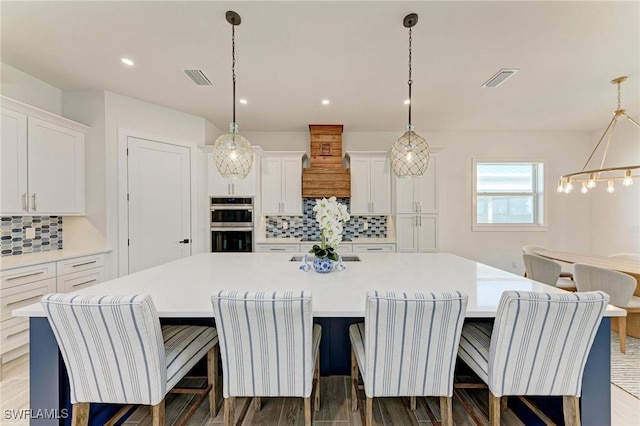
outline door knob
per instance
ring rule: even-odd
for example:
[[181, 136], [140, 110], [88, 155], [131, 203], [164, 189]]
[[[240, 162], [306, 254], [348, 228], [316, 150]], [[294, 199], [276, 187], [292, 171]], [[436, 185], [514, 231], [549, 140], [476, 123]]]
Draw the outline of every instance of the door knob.
[[189, 239], [185, 239], [178, 242], [181, 244], [187, 244], [191, 241]]

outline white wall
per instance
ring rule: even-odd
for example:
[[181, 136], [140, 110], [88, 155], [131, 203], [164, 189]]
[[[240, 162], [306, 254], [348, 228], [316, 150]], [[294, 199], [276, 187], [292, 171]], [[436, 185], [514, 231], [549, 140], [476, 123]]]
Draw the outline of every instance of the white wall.
[[0, 93], [5, 96], [39, 108], [58, 115], [62, 115], [62, 91], [59, 89], [47, 83], [6, 64], [0, 62]]
[[[590, 140], [586, 133], [574, 132], [452, 132], [422, 133], [431, 146], [443, 148], [438, 154], [438, 171], [440, 197], [439, 226], [440, 250], [457, 254], [509, 271], [520, 273], [524, 271], [521, 255], [521, 246], [527, 244], [543, 246], [561, 250], [590, 251], [590, 204], [587, 198], [576, 197], [574, 192], [568, 196], [556, 193], [557, 179], [560, 175], [581, 166], [580, 162], [588, 155]], [[475, 232], [471, 231], [472, 217], [472, 158], [516, 158], [541, 159], [545, 161], [545, 185], [548, 229], [544, 232]], [[242, 132], [252, 144], [261, 146], [265, 150], [300, 150], [309, 151], [309, 134], [305, 132]], [[347, 132], [343, 133], [344, 151], [388, 151], [395, 140], [400, 137], [402, 132]]]
[[[595, 254], [607, 255], [621, 252], [640, 253], [640, 180], [636, 179], [631, 187], [623, 187], [620, 182], [615, 182], [616, 191], [612, 193], [606, 193], [606, 182], [599, 183], [597, 187], [590, 191], [588, 195], [591, 201], [590, 208], [592, 215], [591, 229], [592, 251]], [[618, 122], [604, 166], [608, 167], [635, 165], [640, 164], [640, 130], [625, 119], [621, 118]], [[602, 150], [600, 148], [588, 168], [600, 168]], [[590, 135], [594, 147], [600, 137], [603, 129]], [[586, 155], [582, 162], [586, 161]]]

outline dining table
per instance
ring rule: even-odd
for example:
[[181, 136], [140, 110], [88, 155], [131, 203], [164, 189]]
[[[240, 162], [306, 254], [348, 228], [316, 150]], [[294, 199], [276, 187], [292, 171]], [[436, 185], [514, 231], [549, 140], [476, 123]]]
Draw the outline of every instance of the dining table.
[[[492, 321], [496, 316], [502, 293], [507, 290], [558, 293], [563, 290], [468, 259], [448, 253], [359, 253], [349, 262], [345, 262], [346, 269], [321, 275], [301, 262], [302, 254], [280, 253], [201, 253], [79, 290], [74, 294], [148, 294], [153, 298], [160, 324], [214, 324], [215, 320], [210, 297], [221, 290], [256, 291], [306, 290], [312, 294], [312, 308], [315, 321], [322, 326], [320, 357], [322, 375], [350, 375], [350, 343], [348, 331], [350, 325], [364, 320], [367, 292], [374, 290], [437, 292], [457, 290], [469, 296], [465, 321]], [[30, 403], [32, 412], [67, 413], [70, 402], [69, 383], [55, 337], [40, 302], [13, 311], [13, 315], [30, 317]], [[587, 360], [582, 381], [581, 412], [582, 424], [597, 426], [611, 424], [610, 363], [610, 318], [626, 315], [623, 310], [608, 305], [596, 334]], [[557, 421], [561, 423], [562, 399], [543, 398], [536, 406], [553, 418], [560, 413]], [[92, 425], [105, 423], [113, 408], [92, 403]], [[526, 424], [537, 421], [527, 407], [510, 398], [509, 406]], [[67, 425], [70, 418], [31, 418], [31, 425]]]

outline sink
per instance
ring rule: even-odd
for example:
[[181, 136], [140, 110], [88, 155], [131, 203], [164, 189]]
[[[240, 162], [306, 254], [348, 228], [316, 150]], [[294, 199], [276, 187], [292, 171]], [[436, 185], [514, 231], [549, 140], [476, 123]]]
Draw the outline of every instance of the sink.
[[[342, 257], [342, 261], [345, 262], [359, 262], [361, 261], [358, 255], [343, 255]], [[297, 255], [298, 256], [294, 256], [289, 260], [292, 262], [300, 262], [303, 260], [303, 256]], [[312, 262], [313, 256], [309, 256], [308, 255], [307, 259]]]

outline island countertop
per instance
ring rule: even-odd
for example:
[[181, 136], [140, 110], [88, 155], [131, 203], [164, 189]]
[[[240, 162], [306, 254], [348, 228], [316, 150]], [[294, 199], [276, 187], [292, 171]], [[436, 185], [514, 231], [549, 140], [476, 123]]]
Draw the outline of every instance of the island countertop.
[[[359, 253], [360, 262], [345, 262], [347, 269], [326, 274], [318, 274], [312, 269], [306, 272], [299, 269], [300, 262], [291, 261], [292, 253], [202, 253], [105, 282], [76, 292], [80, 294], [150, 294], [153, 299], [160, 318], [193, 318], [214, 316], [209, 297], [222, 289], [256, 291], [306, 290], [312, 292], [313, 314], [317, 317], [363, 317], [365, 310], [365, 294], [370, 290], [418, 291], [433, 292], [458, 290], [469, 295], [467, 317], [494, 317], [502, 292], [508, 290], [547, 292], [562, 292], [562, 290], [470, 260], [447, 253], [412, 254], [382, 253]], [[44, 313], [39, 302], [13, 311], [14, 316], [44, 317]], [[625, 316], [624, 310], [608, 306], [605, 316]]]

